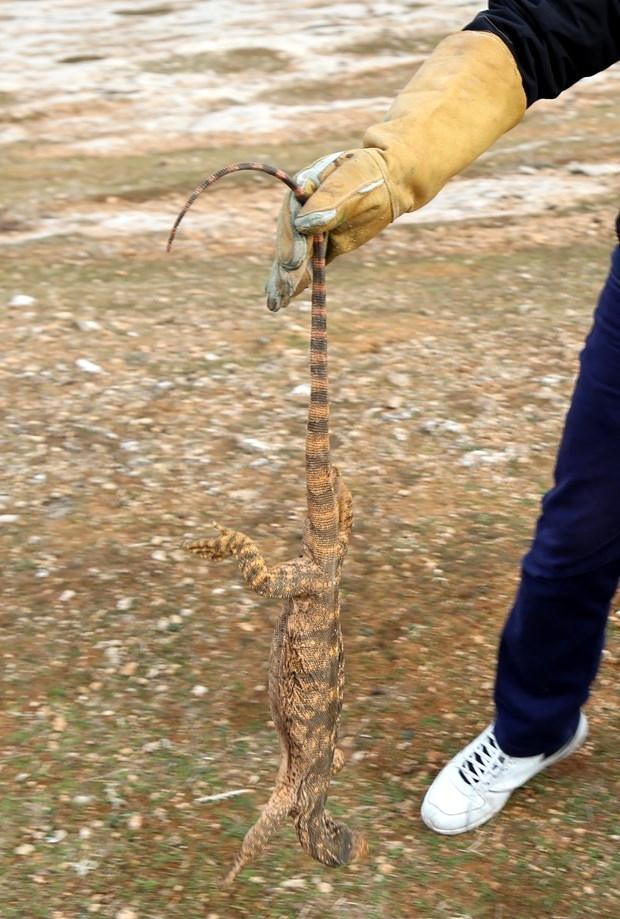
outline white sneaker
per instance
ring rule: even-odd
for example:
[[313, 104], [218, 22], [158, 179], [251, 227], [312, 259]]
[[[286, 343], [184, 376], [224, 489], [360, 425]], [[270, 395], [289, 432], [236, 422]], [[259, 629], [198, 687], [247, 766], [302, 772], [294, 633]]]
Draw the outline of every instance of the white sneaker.
[[570, 741], [550, 756], [542, 754], [528, 757], [512, 757], [503, 752], [497, 742], [491, 725], [451, 760], [438, 775], [428, 790], [422, 804], [421, 811], [422, 820], [431, 829], [441, 834], [452, 835], [476, 828], [491, 818], [503, 808], [512, 792], [542, 770], [568, 756], [580, 747], [587, 737], [588, 729], [587, 719], [582, 712], [576, 732]]

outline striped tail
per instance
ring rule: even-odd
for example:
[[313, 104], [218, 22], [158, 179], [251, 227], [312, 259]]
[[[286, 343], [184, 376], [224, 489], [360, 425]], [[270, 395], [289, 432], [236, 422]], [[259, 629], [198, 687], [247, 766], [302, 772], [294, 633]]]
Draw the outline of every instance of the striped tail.
[[331, 478], [330, 459], [326, 302], [325, 265], [326, 237], [322, 234], [313, 238], [312, 276], [313, 280], [311, 323], [310, 358], [311, 390], [307, 425], [306, 450], [307, 504], [313, 551], [318, 562], [332, 559], [338, 536], [338, 523], [337, 508]]

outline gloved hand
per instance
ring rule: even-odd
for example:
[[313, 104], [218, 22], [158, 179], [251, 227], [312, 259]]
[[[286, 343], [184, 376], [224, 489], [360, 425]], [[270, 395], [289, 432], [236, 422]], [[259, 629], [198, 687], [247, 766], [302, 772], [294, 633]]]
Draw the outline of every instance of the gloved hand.
[[521, 120], [527, 106], [522, 80], [511, 52], [501, 39], [491, 33], [465, 31], [446, 37], [435, 49], [393, 103], [384, 122], [370, 127], [363, 137], [364, 148], [324, 156], [298, 174], [296, 180], [311, 197], [302, 208], [291, 194], [284, 203], [279, 217], [276, 244], [276, 256], [266, 287], [268, 307], [273, 311], [285, 306], [310, 283], [311, 235], [321, 232], [328, 232], [327, 262], [362, 245], [403, 213], [418, 209], [432, 199], [450, 178], [471, 163], [498, 138]]

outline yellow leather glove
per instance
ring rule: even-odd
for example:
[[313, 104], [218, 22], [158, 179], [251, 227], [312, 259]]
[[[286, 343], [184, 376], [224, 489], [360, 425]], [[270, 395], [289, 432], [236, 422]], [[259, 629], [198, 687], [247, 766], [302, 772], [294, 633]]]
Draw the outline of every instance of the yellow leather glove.
[[384, 122], [370, 127], [363, 137], [364, 148], [325, 156], [297, 174], [297, 181], [311, 197], [302, 208], [291, 194], [284, 203], [278, 222], [275, 260], [266, 286], [267, 304], [272, 311], [284, 306], [310, 283], [311, 234], [328, 232], [327, 261], [361, 246], [403, 213], [414, 211], [432, 199], [450, 178], [464, 169], [497, 139], [521, 120], [526, 108], [526, 96], [513, 55], [501, 39], [491, 33], [464, 31], [444, 38], [393, 102]]

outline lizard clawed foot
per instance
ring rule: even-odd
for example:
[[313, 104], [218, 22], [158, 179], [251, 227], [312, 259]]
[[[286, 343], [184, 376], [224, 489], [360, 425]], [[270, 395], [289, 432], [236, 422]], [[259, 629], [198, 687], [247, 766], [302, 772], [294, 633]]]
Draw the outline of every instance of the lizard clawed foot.
[[351, 857], [351, 862], [358, 862], [363, 861], [369, 856], [369, 847], [366, 837], [358, 833], [353, 833], [353, 843]]
[[339, 748], [335, 748], [334, 751], [331, 769], [331, 774], [334, 775], [341, 771], [345, 764], [345, 757], [343, 751]]
[[199, 541], [190, 540], [186, 540], [182, 543], [182, 547], [186, 550], [202, 558], [213, 560], [219, 560], [228, 557], [232, 554], [232, 542], [235, 532], [225, 529], [213, 521], [212, 526], [219, 531], [220, 535], [213, 538]]

